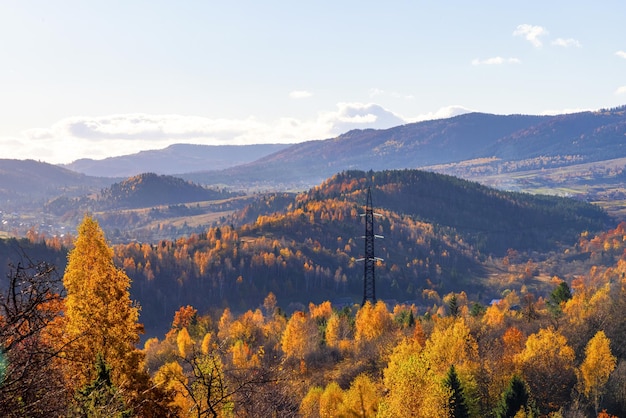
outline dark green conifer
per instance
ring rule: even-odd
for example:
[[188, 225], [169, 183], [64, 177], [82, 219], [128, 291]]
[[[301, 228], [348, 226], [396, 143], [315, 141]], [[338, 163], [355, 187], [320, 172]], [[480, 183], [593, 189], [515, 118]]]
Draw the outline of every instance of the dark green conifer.
[[548, 302], [548, 307], [551, 313], [556, 317], [560, 316], [562, 312], [561, 307], [561, 303], [573, 298], [569, 287], [567, 283], [563, 281], [554, 289], [550, 295], [550, 299]]
[[450, 396], [448, 401], [450, 410], [450, 418], [469, 418], [470, 415], [461, 381], [459, 379], [453, 364], [449, 369], [444, 383], [450, 390]]
[[74, 405], [68, 416], [70, 418], [86, 417], [93, 418], [128, 418], [132, 416], [132, 411], [126, 407], [123, 399], [117, 387], [114, 386], [111, 380], [111, 368], [106, 363], [102, 355], [98, 353], [95, 364], [96, 376], [93, 381], [78, 391], [76, 395]]
[[458, 305], [458, 301], [456, 295], [457, 294], [453, 294], [448, 304], [449, 312], [451, 316], [456, 317], [458, 316], [459, 309]]
[[510, 382], [494, 412], [495, 417], [500, 418], [514, 418], [517, 413], [521, 410], [525, 410], [527, 417], [536, 417], [534, 403], [531, 399], [527, 386], [523, 379], [517, 375], [514, 375]]

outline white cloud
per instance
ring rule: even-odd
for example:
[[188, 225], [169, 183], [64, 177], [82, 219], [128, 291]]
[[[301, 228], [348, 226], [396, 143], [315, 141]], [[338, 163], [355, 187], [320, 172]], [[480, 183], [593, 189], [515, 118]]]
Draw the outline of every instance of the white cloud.
[[527, 24], [519, 24], [513, 34], [515, 36], [523, 36], [527, 40], [535, 47], [539, 48], [543, 45], [540, 37], [548, 34], [548, 31], [544, 28], [540, 26], [535, 26]]
[[320, 114], [318, 120], [319, 124], [327, 127], [328, 131], [335, 135], [343, 133], [353, 129], [365, 129], [369, 128], [378, 129], [384, 129], [404, 124], [407, 121], [401, 117], [377, 104], [349, 103], [337, 103], [338, 110], [333, 112], [327, 112]]
[[626, 94], [626, 86], [620, 86], [620, 87], [616, 89], [615, 94], [616, 95], [621, 95]]
[[493, 65], [514, 64], [518, 64], [522, 62], [516, 58], [505, 58], [498, 56], [493, 58], [481, 59], [483, 60], [477, 58], [472, 61], [472, 65], [476, 66], [481, 65]]
[[174, 143], [215, 144], [293, 143], [314, 139], [326, 139], [353, 129], [375, 128], [381, 129], [404, 124], [406, 120], [377, 104], [339, 103], [335, 111], [322, 112], [309, 121], [290, 118], [282, 118], [272, 121], [262, 121], [252, 117], [241, 119], [213, 119], [196, 116], [170, 115], [126, 114], [91, 117], [79, 116], [63, 119], [47, 128], [30, 129], [22, 132], [20, 137], [0, 138], [0, 145], [3, 150], [3, 158], [33, 158], [55, 163], [66, 163], [82, 158], [98, 159], [112, 156], [132, 154], [143, 150], [164, 148]]
[[579, 48], [583, 45], [577, 40], [571, 38], [565, 39], [561, 38], [557, 38], [557, 39], [551, 42], [551, 44], [555, 46], [566, 47], [575, 47]]
[[64, 119], [56, 123], [50, 129], [34, 129], [23, 132], [24, 136], [32, 140], [45, 140], [50, 138], [69, 137], [94, 141], [114, 139], [119, 140], [149, 140], [153, 141], [177, 139], [182, 140], [210, 137], [217, 139], [227, 139], [254, 128], [259, 124], [252, 118], [241, 120], [214, 119], [192, 116], [169, 115], [124, 114], [98, 117], [73, 117]]
[[409, 120], [411, 122], [417, 122], [429, 120], [450, 118], [451, 117], [457, 116], [468, 113], [474, 112], [474, 110], [469, 109], [459, 105], [453, 105], [449, 106], [443, 107], [434, 112], [423, 114]]
[[310, 92], [305, 90], [294, 90], [296, 91], [292, 91], [289, 93], [289, 97], [293, 99], [303, 99], [308, 98], [313, 96], [314, 95]]
[[390, 91], [377, 88], [371, 88], [368, 95], [372, 98], [382, 96], [386, 96], [399, 99], [414, 100], [415, 96], [408, 94], [395, 91]]
[[176, 143], [219, 145], [223, 144], [238, 145], [260, 143], [295, 143], [307, 140], [331, 138], [354, 129], [384, 129], [412, 122], [456, 116], [471, 111], [460, 106], [450, 106], [411, 118], [405, 118], [375, 103], [345, 103], [337, 103], [335, 110], [322, 112], [310, 119], [281, 118], [273, 121], [262, 121], [252, 117], [241, 119], [213, 119], [196, 116], [170, 115], [126, 114], [91, 117], [72, 117], [61, 120], [49, 127], [26, 130], [17, 137], [0, 137], [0, 147], [3, 151], [3, 158], [25, 159], [29, 158], [54, 163], [67, 163], [83, 158], [100, 159], [113, 156], [133, 154], [143, 150], [160, 149]]
[[622, 58], [626, 59], [626, 51], [621, 50], [616, 52], [615, 51], [615, 55]]

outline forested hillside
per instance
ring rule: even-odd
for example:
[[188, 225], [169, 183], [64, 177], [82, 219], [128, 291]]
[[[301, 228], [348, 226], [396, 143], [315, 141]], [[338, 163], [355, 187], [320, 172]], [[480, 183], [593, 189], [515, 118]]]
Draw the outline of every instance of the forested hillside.
[[[214, 307], [208, 315], [189, 305], [180, 306], [168, 319], [165, 333], [147, 340], [141, 350], [134, 347], [141, 329], [139, 309], [128, 293], [130, 278], [113, 264], [113, 254], [96, 222], [87, 216], [81, 225], [63, 279], [66, 293], [57, 293], [59, 281], [47, 264], [29, 265], [9, 275], [8, 285], [0, 289], [0, 413], [6, 417], [89, 416], [166, 417], [247, 417], [266, 416], [299, 417], [346, 416], [379, 417], [589, 417], [616, 418], [626, 414], [626, 332], [623, 319], [626, 296], [626, 223], [595, 236], [584, 232], [576, 245], [568, 249], [573, 259], [587, 258], [597, 264], [574, 277], [550, 277], [548, 292], [538, 292], [526, 276], [515, 277], [516, 261], [513, 250], [502, 261], [512, 275], [500, 298], [485, 306], [461, 289], [443, 294], [431, 289], [424, 292], [428, 306], [391, 301], [360, 305], [323, 301], [289, 308], [270, 291], [259, 305], [238, 311]], [[233, 231], [210, 230], [215, 247], [233, 240]]]
[[114, 247], [116, 259], [133, 279], [133, 293], [141, 301], [149, 301], [143, 308], [144, 321], [150, 330], [160, 325], [177, 307], [189, 304], [202, 311], [218, 306], [241, 310], [260, 304], [263, 297], [270, 291], [293, 308], [307, 303], [342, 298], [357, 301], [361, 300], [363, 265], [354, 261], [363, 255], [363, 226], [361, 219], [367, 186], [371, 187], [376, 211], [383, 215], [376, 225], [376, 233], [386, 238], [376, 241], [376, 254], [386, 261], [376, 266], [378, 297], [427, 305], [424, 291], [448, 292], [461, 288], [482, 302], [499, 295], [500, 289], [486, 279], [491, 276], [485, 262], [490, 257], [561, 249], [560, 244], [573, 246], [582, 232], [606, 229], [609, 219], [604, 212], [588, 204], [568, 199], [501, 192], [451, 177], [411, 170], [364, 173], [355, 171], [340, 174], [308, 192], [298, 195], [280, 194], [262, 198], [232, 218], [232, 224], [209, 228], [206, 232], [152, 244], [135, 242]]

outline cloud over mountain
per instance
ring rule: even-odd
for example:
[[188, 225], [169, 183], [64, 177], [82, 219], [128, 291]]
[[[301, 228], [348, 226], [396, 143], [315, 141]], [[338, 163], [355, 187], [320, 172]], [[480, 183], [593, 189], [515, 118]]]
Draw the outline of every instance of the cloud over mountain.
[[20, 137], [0, 138], [0, 146], [10, 151], [5, 154], [6, 158], [22, 158], [37, 149], [39, 154], [48, 156], [46, 161], [56, 163], [68, 163], [81, 158], [98, 159], [135, 153], [143, 150], [164, 148], [175, 143], [218, 145], [236, 145], [270, 143], [296, 143], [308, 140], [330, 138], [354, 129], [383, 129], [421, 120], [444, 118], [469, 112], [463, 106], [448, 106], [437, 111], [411, 117], [401, 116], [377, 103], [342, 102], [337, 104], [335, 110], [319, 112], [316, 117], [308, 120], [284, 117], [273, 121], [265, 121], [252, 117], [241, 119], [214, 119], [200, 116], [144, 114], [123, 114], [99, 116], [78, 116], [62, 119], [47, 128], [30, 129], [22, 132]]

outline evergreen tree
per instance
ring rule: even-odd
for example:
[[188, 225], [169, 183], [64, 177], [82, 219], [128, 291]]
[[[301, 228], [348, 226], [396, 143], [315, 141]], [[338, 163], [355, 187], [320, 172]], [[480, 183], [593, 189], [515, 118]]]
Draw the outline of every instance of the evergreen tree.
[[85, 417], [94, 418], [126, 418], [132, 416], [132, 411], [126, 408], [124, 401], [118, 390], [113, 384], [111, 380], [111, 369], [105, 362], [103, 356], [99, 353], [96, 358], [95, 371], [96, 376], [93, 381], [78, 391], [75, 397], [75, 405], [68, 415], [71, 418]]
[[562, 313], [561, 307], [561, 303], [566, 301], [572, 298], [571, 291], [567, 283], [563, 281], [554, 289], [550, 295], [550, 299], [548, 302], [548, 307], [551, 313], [556, 317], [560, 316]]
[[451, 418], [469, 418], [470, 415], [468, 407], [466, 403], [464, 392], [462, 384], [457, 375], [454, 365], [451, 365], [449, 369], [444, 383], [450, 391], [449, 401], [450, 415]]
[[457, 317], [459, 312], [458, 302], [456, 294], [453, 294], [450, 299], [448, 306], [450, 315], [454, 317]]
[[525, 412], [527, 417], [531, 417], [535, 416], [535, 411], [534, 404], [531, 399], [526, 384], [522, 378], [517, 375], [514, 375], [510, 382], [494, 412], [497, 418], [514, 418], [521, 409]]

